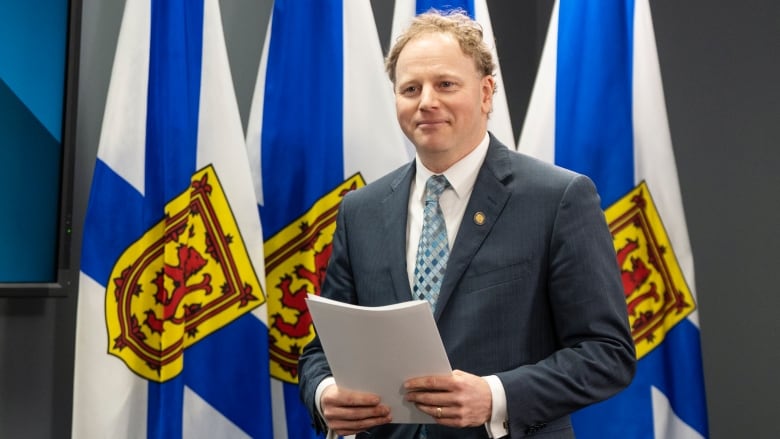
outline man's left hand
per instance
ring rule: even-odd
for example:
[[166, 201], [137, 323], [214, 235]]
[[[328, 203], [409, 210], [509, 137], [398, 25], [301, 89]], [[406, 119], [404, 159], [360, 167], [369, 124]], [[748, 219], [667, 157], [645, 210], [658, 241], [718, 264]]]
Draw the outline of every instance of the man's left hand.
[[428, 376], [409, 379], [403, 384], [406, 391], [406, 400], [413, 402], [418, 409], [433, 417], [438, 424], [453, 427], [470, 427], [482, 425], [489, 421], [492, 411], [492, 395], [488, 383], [482, 378], [456, 369], [450, 376]]

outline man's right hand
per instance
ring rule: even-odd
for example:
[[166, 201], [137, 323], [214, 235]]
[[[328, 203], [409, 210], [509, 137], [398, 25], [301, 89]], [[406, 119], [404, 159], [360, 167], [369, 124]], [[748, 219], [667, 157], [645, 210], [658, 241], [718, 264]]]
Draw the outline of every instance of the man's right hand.
[[330, 430], [345, 436], [359, 433], [372, 427], [388, 423], [392, 420], [389, 407], [381, 403], [379, 396], [374, 394], [343, 389], [334, 384], [326, 387], [322, 394], [320, 402], [323, 416]]

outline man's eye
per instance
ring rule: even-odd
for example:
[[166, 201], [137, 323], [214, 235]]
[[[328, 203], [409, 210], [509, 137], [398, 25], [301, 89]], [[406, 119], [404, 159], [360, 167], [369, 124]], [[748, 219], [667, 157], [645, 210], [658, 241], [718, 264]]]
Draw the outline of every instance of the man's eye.
[[407, 94], [405, 95], [413, 94], [417, 92], [417, 87], [415, 86], [407, 86], [401, 90], [402, 94]]
[[443, 81], [441, 84], [442, 87], [444, 88], [448, 88], [453, 86], [454, 84], [453, 82], [447, 81]]

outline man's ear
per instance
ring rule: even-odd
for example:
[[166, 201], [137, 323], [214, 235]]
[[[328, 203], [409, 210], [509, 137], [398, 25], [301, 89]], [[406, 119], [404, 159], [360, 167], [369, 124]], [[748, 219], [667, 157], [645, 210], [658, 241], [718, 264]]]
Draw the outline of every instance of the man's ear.
[[495, 94], [496, 89], [496, 85], [495, 78], [491, 75], [485, 75], [481, 80], [482, 102], [482, 110], [485, 114], [489, 114], [492, 110], [493, 95]]

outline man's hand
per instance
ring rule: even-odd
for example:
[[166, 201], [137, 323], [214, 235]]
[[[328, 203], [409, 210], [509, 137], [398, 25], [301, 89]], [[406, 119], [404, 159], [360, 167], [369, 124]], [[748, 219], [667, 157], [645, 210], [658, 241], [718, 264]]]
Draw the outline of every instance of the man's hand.
[[438, 424], [453, 427], [470, 427], [482, 425], [490, 419], [492, 411], [492, 394], [488, 384], [483, 378], [456, 369], [450, 376], [429, 376], [410, 379], [404, 383], [404, 387], [407, 392], [406, 400], [414, 402], [417, 408], [433, 417]]
[[379, 396], [374, 394], [354, 391], [340, 388], [336, 385], [330, 385], [322, 392], [321, 405], [323, 416], [330, 430], [344, 436], [355, 434], [375, 426], [388, 423], [392, 420], [389, 407], [381, 403]]

